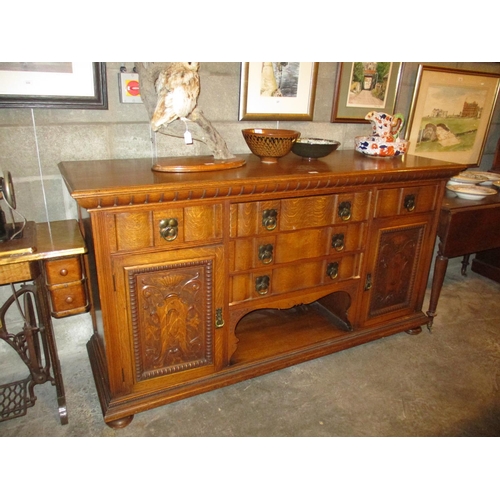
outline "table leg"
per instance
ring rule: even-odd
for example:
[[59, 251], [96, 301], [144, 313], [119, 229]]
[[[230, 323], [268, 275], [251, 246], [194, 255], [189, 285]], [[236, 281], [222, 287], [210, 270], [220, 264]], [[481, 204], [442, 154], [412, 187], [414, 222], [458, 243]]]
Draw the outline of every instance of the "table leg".
[[43, 326], [48, 346], [49, 355], [52, 365], [53, 376], [55, 385], [59, 410], [60, 423], [63, 425], [68, 423], [68, 418], [64, 386], [62, 376], [62, 372], [58, 355], [57, 348], [50, 315], [50, 309], [47, 296], [44, 290], [43, 275], [40, 273], [36, 279], [36, 285], [37, 303], [39, 314], [39, 319]]
[[429, 310], [427, 311], [427, 315], [429, 319], [427, 326], [429, 330], [432, 328], [433, 320], [434, 316], [436, 316], [436, 311], [437, 305], [444, 280], [448, 264], [448, 258], [443, 256], [439, 250], [435, 260], [434, 273], [432, 283], [431, 294], [429, 306]]
[[470, 254], [467, 254], [463, 256], [463, 259], [461, 263], [462, 264], [461, 271], [461, 275], [463, 276], [467, 276], [467, 268], [469, 264], [470, 256]]

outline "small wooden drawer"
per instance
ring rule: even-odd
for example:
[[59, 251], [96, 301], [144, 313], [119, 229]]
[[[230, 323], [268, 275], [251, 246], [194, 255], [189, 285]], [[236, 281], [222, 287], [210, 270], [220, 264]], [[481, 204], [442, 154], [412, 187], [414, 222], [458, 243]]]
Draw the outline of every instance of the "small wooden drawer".
[[88, 311], [90, 307], [87, 291], [86, 282], [83, 272], [80, 255], [74, 257], [50, 260], [45, 261], [45, 274], [46, 286], [48, 290], [51, 301], [51, 313], [53, 317], [58, 318], [77, 314]]
[[89, 306], [88, 304], [85, 286], [85, 282], [81, 281], [70, 284], [65, 284], [49, 288], [52, 306], [52, 315], [57, 318], [76, 314], [87, 311]]
[[79, 257], [73, 257], [69, 258], [45, 261], [46, 279], [48, 285], [53, 285], [82, 280], [82, 271], [81, 262]]

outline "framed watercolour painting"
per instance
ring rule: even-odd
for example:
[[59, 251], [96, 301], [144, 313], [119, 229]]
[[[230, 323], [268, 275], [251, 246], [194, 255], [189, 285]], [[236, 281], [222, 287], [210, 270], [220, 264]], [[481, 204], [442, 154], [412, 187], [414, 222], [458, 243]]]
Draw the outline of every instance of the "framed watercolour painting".
[[331, 122], [367, 122], [364, 118], [370, 111], [384, 112], [393, 115], [397, 95], [402, 64], [390, 62], [346, 62], [338, 65], [332, 113]]
[[242, 64], [240, 86], [240, 97], [239, 120], [312, 120], [313, 116], [318, 67], [318, 63], [304, 62], [247, 62]]
[[500, 75], [419, 65], [416, 83], [410, 112], [406, 137], [410, 142], [408, 152], [414, 155], [473, 166], [479, 166], [499, 91]]
[[88, 109], [108, 109], [105, 63], [89, 62], [0, 62], [0, 107], [59, 108]]

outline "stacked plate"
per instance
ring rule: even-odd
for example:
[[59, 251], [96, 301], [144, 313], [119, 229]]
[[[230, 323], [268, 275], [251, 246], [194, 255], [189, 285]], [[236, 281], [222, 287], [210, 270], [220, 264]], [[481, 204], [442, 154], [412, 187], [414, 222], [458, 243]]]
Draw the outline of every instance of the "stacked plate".
[[494, 195], [498, 192], [495, 189], [483, 186], [472, 184], [463, 184], [461, 185], [448, 185], [447, 189], [455, 194], [460, 198], [471, 200], [481, 200], [487, 196]]
[[480, 200], [488, 196], [497, 194], [496, 188], [488, 187], [494, 185], [500, 187], [500, 175], [487, 172], [478, 173], [465, 171], [450, 179], [447, 184], [447, 189], [460, 198], [471, 200]]

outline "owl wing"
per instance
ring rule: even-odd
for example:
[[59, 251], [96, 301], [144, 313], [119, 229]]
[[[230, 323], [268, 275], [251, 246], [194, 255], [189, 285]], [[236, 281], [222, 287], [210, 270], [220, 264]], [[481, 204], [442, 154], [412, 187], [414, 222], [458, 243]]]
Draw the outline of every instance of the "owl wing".
[[152, 128], [156, 131], [161, 125], [170, 123], [176, 119], [187, 117], [192, 111], [196, 105], [199, 92], [199, 76], [197, 72], [188, 69], [181, 63], [174, 63], [167, 70], [160, 75], [156, 83], [156, 88], [158, 95], [158, 99], [152, 122]]

